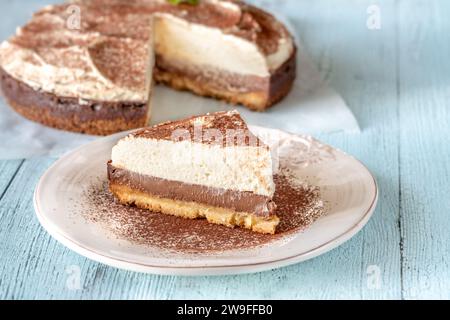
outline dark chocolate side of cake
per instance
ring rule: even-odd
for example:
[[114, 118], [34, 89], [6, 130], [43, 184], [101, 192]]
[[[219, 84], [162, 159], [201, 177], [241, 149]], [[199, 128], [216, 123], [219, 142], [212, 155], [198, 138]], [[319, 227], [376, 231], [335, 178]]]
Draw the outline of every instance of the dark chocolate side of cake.
[[267, 104], [265, 108], [269, 108], [281, 100], [288, 95], [292, 88], [296, 78], [297, 74], [297, 48], [295, 48], [289, 59], [276, 70], [272, 73], [269, 86]]
[[145, 126], [147, 121], [148, 104], [144, 102], [108, 101], [82, 100], [70, 97], [60, 97], [53, 94], [35, 90], [26, 84], [16, 79], [0, 68], [0, 83], [3, 94], [11, 106], [22, 115], [31, 120], [42, 123], [48, 126], [60, 129], [92, 134], [105, 135], [124, 130]]

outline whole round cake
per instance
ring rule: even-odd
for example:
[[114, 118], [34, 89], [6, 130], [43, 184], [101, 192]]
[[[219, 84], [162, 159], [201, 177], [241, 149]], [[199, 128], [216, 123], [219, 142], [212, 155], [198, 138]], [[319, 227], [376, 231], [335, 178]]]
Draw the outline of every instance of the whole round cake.
[[31, 120], [59, 129], [92, 134], [105, 135], [120, 131], [146, 126], [149, 122], [151, 110], [150, 102], [153, 82], [162, 83], [179, 90], [187, 90], [199, 95], [213, 97], [234, 104], [241, 104], [253, 110], [263, 111], [284, 98], [290, 91], [296, 75], [296, 48], [292, 37], [284, 25], [267, 12], [239, 1], [229, 0], [197, 0], [175, 4], [167, 0], [80, 0], [57, 5], [48, 6], [35, 13], [30, 21], [0, 46], [0, 82], [3, 93], [9, 104], [19, 113]]

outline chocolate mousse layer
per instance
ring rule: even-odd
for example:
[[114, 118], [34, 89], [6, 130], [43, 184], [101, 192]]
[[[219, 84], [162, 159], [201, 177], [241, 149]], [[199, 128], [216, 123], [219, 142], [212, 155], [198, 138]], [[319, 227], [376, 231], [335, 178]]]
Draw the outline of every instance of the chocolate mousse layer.
[[169, 61], [158, 55], [156, 57], [156, 64], [154, 70], [154, 78], [156, 82], [166, 84], [178, 90], [183, 90], [192, 91], [199, 95], [222, 99], [233, 104], [242, 104], [256, 111], [263, 111], [272, 106], [284, 98], [290, 91], [296, 78], [296, 50], [294, 50], [288, 60], [277, 69], [268, 77], [261, 77], [250, 75], [243, 75], [227, 72], [223, 70], [215, 70], [207, 67], [197, 68], [177, 62]]
[[130, 102], [122, 101], [118, 102], [108, 101], [82, 100], [70, 97], [60, 97], [50, 93], [35, 90], [24, 83], [14, 78], [0, 67], [0, 83], [3, 94], [13, 108], [18, 112], [30, 120], [39, 122], [54, 128], [91, 134], [102, 135], [107, 135], [119, 131], [127, 130], [146, 125], [148, 105], [144, 102]]
[[260, 217], [269, 218], [275, 215], [276, 206], [272, 200], [265, 196], [255, 194], [251, 192], [241, 192], [237, 191], [220, 189], [174, 181], [138, 174], [125, 169], [115, 167], [110, 163], [108, 163], [108, 178], [111, 184], [127, 186], [131, 188], [154, 196], [188, 202], [194, 202], [201, 203], [212, 206], [231, 209], [237, 212], [241, 212], [253, 214]]
[[296, 52], [294, 51], [288, 60], [268, 77], [262, 77], [251, 75], [242, 75], [221, 70], [215, 70], [206, 66], [197, 68], [180, 62], [168, 61], [160, 55], [156, 55], [156, 62], [155, 77], [158, 78], [158, 73], [167, 72], [175, 75], [188, 77], [198, 82], [203, 85], [207, 85], [213, 88], [233, 92], [269, 92], [270, 96], [275, 96], [278, 91], [291, 84], [295, 80], [296, 74]]

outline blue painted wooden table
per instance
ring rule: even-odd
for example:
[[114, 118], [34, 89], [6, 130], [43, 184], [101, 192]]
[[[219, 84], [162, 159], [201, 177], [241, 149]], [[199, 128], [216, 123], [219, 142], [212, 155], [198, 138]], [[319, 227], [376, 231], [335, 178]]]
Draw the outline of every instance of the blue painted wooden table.
[[[117, 298], [160, 299], [185, 298], [305, 298], [309, 299], [370, 298], [381, 299], [450, 298], [450, 113], [448, 103], [450, 99], [450, 36], [450, 1], [328, 0], [288, 0], [277, 2], [280, 9], [290, 16], [324, 76], [344, 97], [356, 115], [362, 127], [362, 133], [349, 135], [341, 133], [318, 136], [323, 140], [358, 157], [374, 172], [379, 182], [380, 198], [374, 217], [360, 234], [342, 246], [322, 256], [298, 265], [257, 274], [238, 276], [189, 278], [146, 275], [118, 270], [86, 259], [70, 251], [51, 238], [39, 225], [32, 206], [33, 190], [40, 176], [54, 160], [50, 158], [8, 161], [0, 161], [0, 298], [91, 298], [100, 299]], [[22, 21], [35, 9], [42, 5], [42, 1], [0, 0], [0, 10], [3, 14], [0, 25], [10, 23], [12, 19]], [[372, 19], [380, 12], [380, 24]], [[74, 280], [79, 272], [80, 282]]]

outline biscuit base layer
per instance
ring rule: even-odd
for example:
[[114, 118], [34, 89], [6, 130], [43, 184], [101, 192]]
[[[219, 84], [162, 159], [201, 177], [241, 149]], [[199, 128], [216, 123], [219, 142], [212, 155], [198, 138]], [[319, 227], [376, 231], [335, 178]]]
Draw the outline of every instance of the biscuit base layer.
[[80, 120], [77, 116], [67, 117], [59, 117], [55, 116], [48, 110], [29, 105], [25, 106], [19, 104], [11, 100], [7, 99], [10, 106], [18, 113], [29, 120], [40, 123], [46, 126], [62, 130], [87, 134], [105, 136], [118, 132], [143, 127], [147, 125], [147, 118], [128, 120], [122, 118], [112, 119], [100, 119], [87, 121], [85, 120]]
[[275, 234], [276, 228], [279, 223], [279, 218], [275, 216], [268, 218], [261, 218], [250, 213], [238, 212], [225, 208], [220, 208], [194, 202], [187, 202], [153, 196], [147, 193], [132, 189], [130, 187], [117, 184], [110, 183], [110, 190], [121, 203], [127, 205], [134, 205], [142, 209], [147, 209], [156, 212], [175, 216], [190, 219], [207, 219], [210, 223], [222, 225], [229, 227], [240, 227], [248, 229], [254, 232], [266, 234]]

